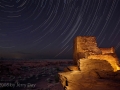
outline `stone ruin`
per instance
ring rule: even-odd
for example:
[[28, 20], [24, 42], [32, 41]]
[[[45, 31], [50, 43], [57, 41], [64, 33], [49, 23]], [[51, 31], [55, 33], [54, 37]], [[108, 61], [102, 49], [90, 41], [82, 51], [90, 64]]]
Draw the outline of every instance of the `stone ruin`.
[[79, 36], [74, 39], [73, 48], [73, 58], [74, 64], [73, 66], [69, 66], [64, 69], [64, 71], [59, 73], [59, 75], [60, 81], [62, 85], [65, 90], [120, 90], [120, 65], [119, 61], [115, 52], [115, 50], [113, 47], [109, 48], [100, 48], [98, 47], [96, 42], [96, 38], [92, 36]]

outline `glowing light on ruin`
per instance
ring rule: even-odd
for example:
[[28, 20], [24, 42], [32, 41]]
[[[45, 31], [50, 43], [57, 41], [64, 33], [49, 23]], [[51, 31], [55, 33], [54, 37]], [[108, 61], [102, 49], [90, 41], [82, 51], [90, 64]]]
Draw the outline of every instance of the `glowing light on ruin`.
[[[80, 90], [80, 88], [83, 90], [85, 90], [82, 88], [85, 84], [85, 86], [89, 85], [88, 86], [92, 84], [89, 81], [87, 84], [85, 83], [84, 82], [88, 81], [84, 79], [93, 80], [90, 78], [96, 79], [100, 79], [101, 77], [106, 78], [106, 77], [109, 78], [109, 75], [107, 73], [111, 72], [110, 73], [114, 74], [118, 73], [116, 77], [117, 78], [119, 79], [119, 75], [120, 65], [118, 58], [113, 47], [109, 48], [100, 48], [98, 47], [96, 42], [96, 38], [92, 36], [79, 36], [74, 39], [73, 48], [73, 58], [74, 64], [73, 66], [69, 66], [64, 69], [64, 72], [59, 73], [60, 77], [61, 83], [66, 90]], [[89, 87], [85, 87], [87, 88]], [[88, 90], [90, 89], [86, 89]], [[91, 88], [90, 90], [92, 90]], [[111, 76], [112, 78], [112, 75]], [[114, 79], [114, 76], [113, 77]], [[81, 83], [82, 82], [84, 83]]]

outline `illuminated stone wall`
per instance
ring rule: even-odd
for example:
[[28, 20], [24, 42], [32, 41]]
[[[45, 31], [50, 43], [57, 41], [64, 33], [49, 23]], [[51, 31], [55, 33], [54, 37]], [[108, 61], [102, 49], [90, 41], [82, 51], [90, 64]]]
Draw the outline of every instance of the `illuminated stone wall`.
[[111, 65], [114, 69], [114, 71], [120, 70], [119, 63], [119, 61], [116, 55], [114, 54], [110, 54], [106, 55], [92, 55], [88, 56], [88, 59], [94, 59], [105, 60], [109, 63], [111, 64]]
[[101, 53], [104, 54], [115, 53], [115, 49], [112, 47], [110, 48], [101, 48], [99, 49], [103, 52]]
[[74, 39], [73, 48], [73, 56], [74, 64], [76, 65], [77, 64], [77, 60], [82, 58], [86, 58], [90, 55], [94, 55], [95, 53], [95, 55], [102, 54], [102, 51], [97, 47], [96, 38], [92, 36], [79, 36]]
[[99, 70], [108, 71], [113, 71], [114, 69], [111, 64], [107, 61], [106, 60], [94, 59], [80, 59], [79, 61], [78, 59], [78, 64], [80, 71], [84, 71], [88, 72], [92, 70], [94, 70], [101, 71]]

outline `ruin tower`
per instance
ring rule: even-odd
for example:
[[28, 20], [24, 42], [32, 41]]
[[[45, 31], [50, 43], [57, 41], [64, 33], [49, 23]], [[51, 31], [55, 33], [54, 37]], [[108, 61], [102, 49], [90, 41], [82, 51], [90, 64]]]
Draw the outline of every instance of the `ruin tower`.
[[94, 55], [95, 53], [95, 55], [102, 54], [102, 51], [97, 47], [96, 38], [92, 36], [78, 36], [74, 39], [73, 46], [73, 59], [75, 66], [77, 64], [77, 60], [84, 58], [86, 58], [90, 55]]
[[[104, 90], [120, 90], [120, 66], [119, 60], [115, 52], [115, 50], [113, 47], [109, 48], [101, 48], [97, 47], [96, 37], [90, 36], [78, 36], [74, 39], [73, 48], [73, 60], [75, 65], [69, 66], [66, 67], [63, 72], [60, 72], [59, 75], [60, 81], [62, 85], [65, 89], [66, 90], [97, 90], [95, 89]], [[116, 80], [119, 81], [119, 83], [116, 83]]]

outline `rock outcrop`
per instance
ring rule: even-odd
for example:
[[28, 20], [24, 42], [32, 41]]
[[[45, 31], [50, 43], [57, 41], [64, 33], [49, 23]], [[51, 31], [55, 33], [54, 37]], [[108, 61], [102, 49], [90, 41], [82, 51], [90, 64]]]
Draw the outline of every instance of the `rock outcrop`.
[[60, 81], [62, 85], [65, 90], [120, 90], [120, 66], [119, 61], [115, 52], [115, 50], [113, 47], [109, 48], [101, 48], [97, 47], [96, 38], [92, 36], [79, 36], [74, 39], [73, 50], [73, 58], [74, 64], [73, 66], [69, 66], [65, 68], [63, 72], [59, 73], [59, 75]]

